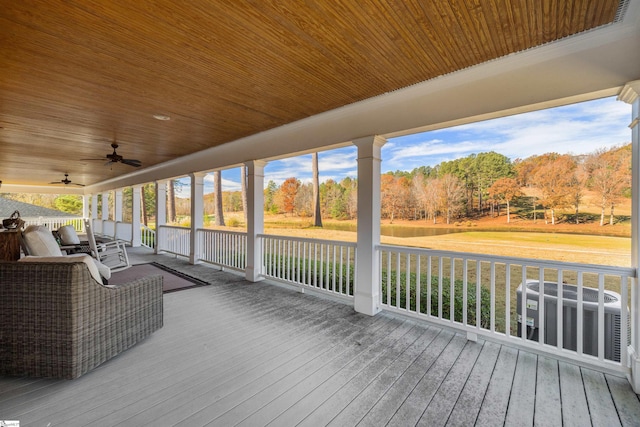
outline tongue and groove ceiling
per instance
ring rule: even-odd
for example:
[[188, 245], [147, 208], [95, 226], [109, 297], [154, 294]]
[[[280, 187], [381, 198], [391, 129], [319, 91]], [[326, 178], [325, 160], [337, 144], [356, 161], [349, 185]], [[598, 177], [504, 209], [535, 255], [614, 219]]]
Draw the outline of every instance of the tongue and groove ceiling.
[[[82, 159], [103, 157], [112, 151], [110, 144], [115, 140], [122, 157], [141, 160], [145, 168], [467, 68], [613, 23], [620, 15], [622, 5], [616, 0], [481, 0], [419, 1], [368, 0], [312, 2], [290, 1], [199, 1], [195, 2], [107, 0], [53, 1], [5, 0], [0, 11], [0, 178], [5, 184], [40, 185], [61, 179], [66, 172], [73, 181], [90, 185], [131, 172], [132, 166]], [[155, 120], [154, 115], [169, 115], [169, 121]]]

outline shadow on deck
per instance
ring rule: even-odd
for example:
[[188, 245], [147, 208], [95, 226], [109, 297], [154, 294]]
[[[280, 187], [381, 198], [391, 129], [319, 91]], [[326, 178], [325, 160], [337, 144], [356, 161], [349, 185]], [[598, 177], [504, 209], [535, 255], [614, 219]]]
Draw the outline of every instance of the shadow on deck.
[[143, 342], [77, 380], [69, 381], [0, 377], [0, 419], [20, 420], [22, 425], [106, 426], [111, 425], [139, 426], [144, 425], [310, 425], [372, 425], [518, 425], [639, 425], [640, 402], [625, 379], [487, 341], [473, 342], [447, 329], [383, 313], [371, 318], [354, 312], [349, 305], [263, 283], [249, 283], [242, 276], [201, 265], [194, 266], [172, 256], [156, 256], [137, 248], [129, 251], [133, 263], [155, 261], [212, 283], [208, 286], [165, 295], [165, 326]]

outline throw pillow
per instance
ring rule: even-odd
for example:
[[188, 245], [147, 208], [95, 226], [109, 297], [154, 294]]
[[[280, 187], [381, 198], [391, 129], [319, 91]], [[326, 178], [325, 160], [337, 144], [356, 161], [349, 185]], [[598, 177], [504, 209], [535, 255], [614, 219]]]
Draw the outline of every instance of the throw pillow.
[[61, 256], [63, 255], [57, 242], [50, 230], [46, 226], [30, 225], [23, 231], [23, 242], [29, 255], [40, 256]]
[[64, 245], [80, 245], [80, 240], [73, 226], [71, 225], [66, 225], [59, 228], [57, 232], [63, 246]]

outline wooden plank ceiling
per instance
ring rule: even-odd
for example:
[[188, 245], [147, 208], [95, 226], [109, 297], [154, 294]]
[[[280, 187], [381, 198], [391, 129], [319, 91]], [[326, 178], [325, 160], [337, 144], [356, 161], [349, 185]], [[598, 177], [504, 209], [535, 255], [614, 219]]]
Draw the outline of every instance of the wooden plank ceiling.
[[[201, 0], [196, 2], [107, 0], [3, 0], [0, 10], [0, 180], [13, 184], [43, 184], [62, 179], [67, 171], [74, 182], [90, 184], [130, 172], [134, 167], [82, 158], [102, 158], [111, 151], [110, 142], [117, 141], [122, 157], [141, 160], [146, 167], [272, 128], [613, 22], [619, 0], [458, 0], [441, 1], [409, 0], [371, 0], [312, 2], [289, 1], [227, 1]], [[155, 120], [153, 114], [169, 115], [170, 121]]]

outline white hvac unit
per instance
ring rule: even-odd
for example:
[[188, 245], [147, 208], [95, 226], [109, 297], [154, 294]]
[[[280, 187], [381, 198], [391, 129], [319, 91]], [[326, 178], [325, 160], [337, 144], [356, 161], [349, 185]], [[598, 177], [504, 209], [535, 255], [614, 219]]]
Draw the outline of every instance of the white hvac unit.
[[[620, 362], [621, 318], [621, 295], [611, 291], [604, 291], [604, 341], [605, 359]], [[583, 353], [597, 356], [598, 346], [598, 289], [583, 286]], [[562, 312], [563, 348], [577, 351], [577, 286], [563, 283]], [[558, 341], [557, 324], [558, 284], [554, 282], [544, 282], [544, 343], [556, 346]], [[527, 338], [539, 342], [538, 334], [540, 325], [539, 306], [540, 285], [538, 280], [527, 280], [526, 304], [527, 308], [526, 312]], [[522, 283], [517, 288], [518, 337], [521, 335], [522, 313]]]

